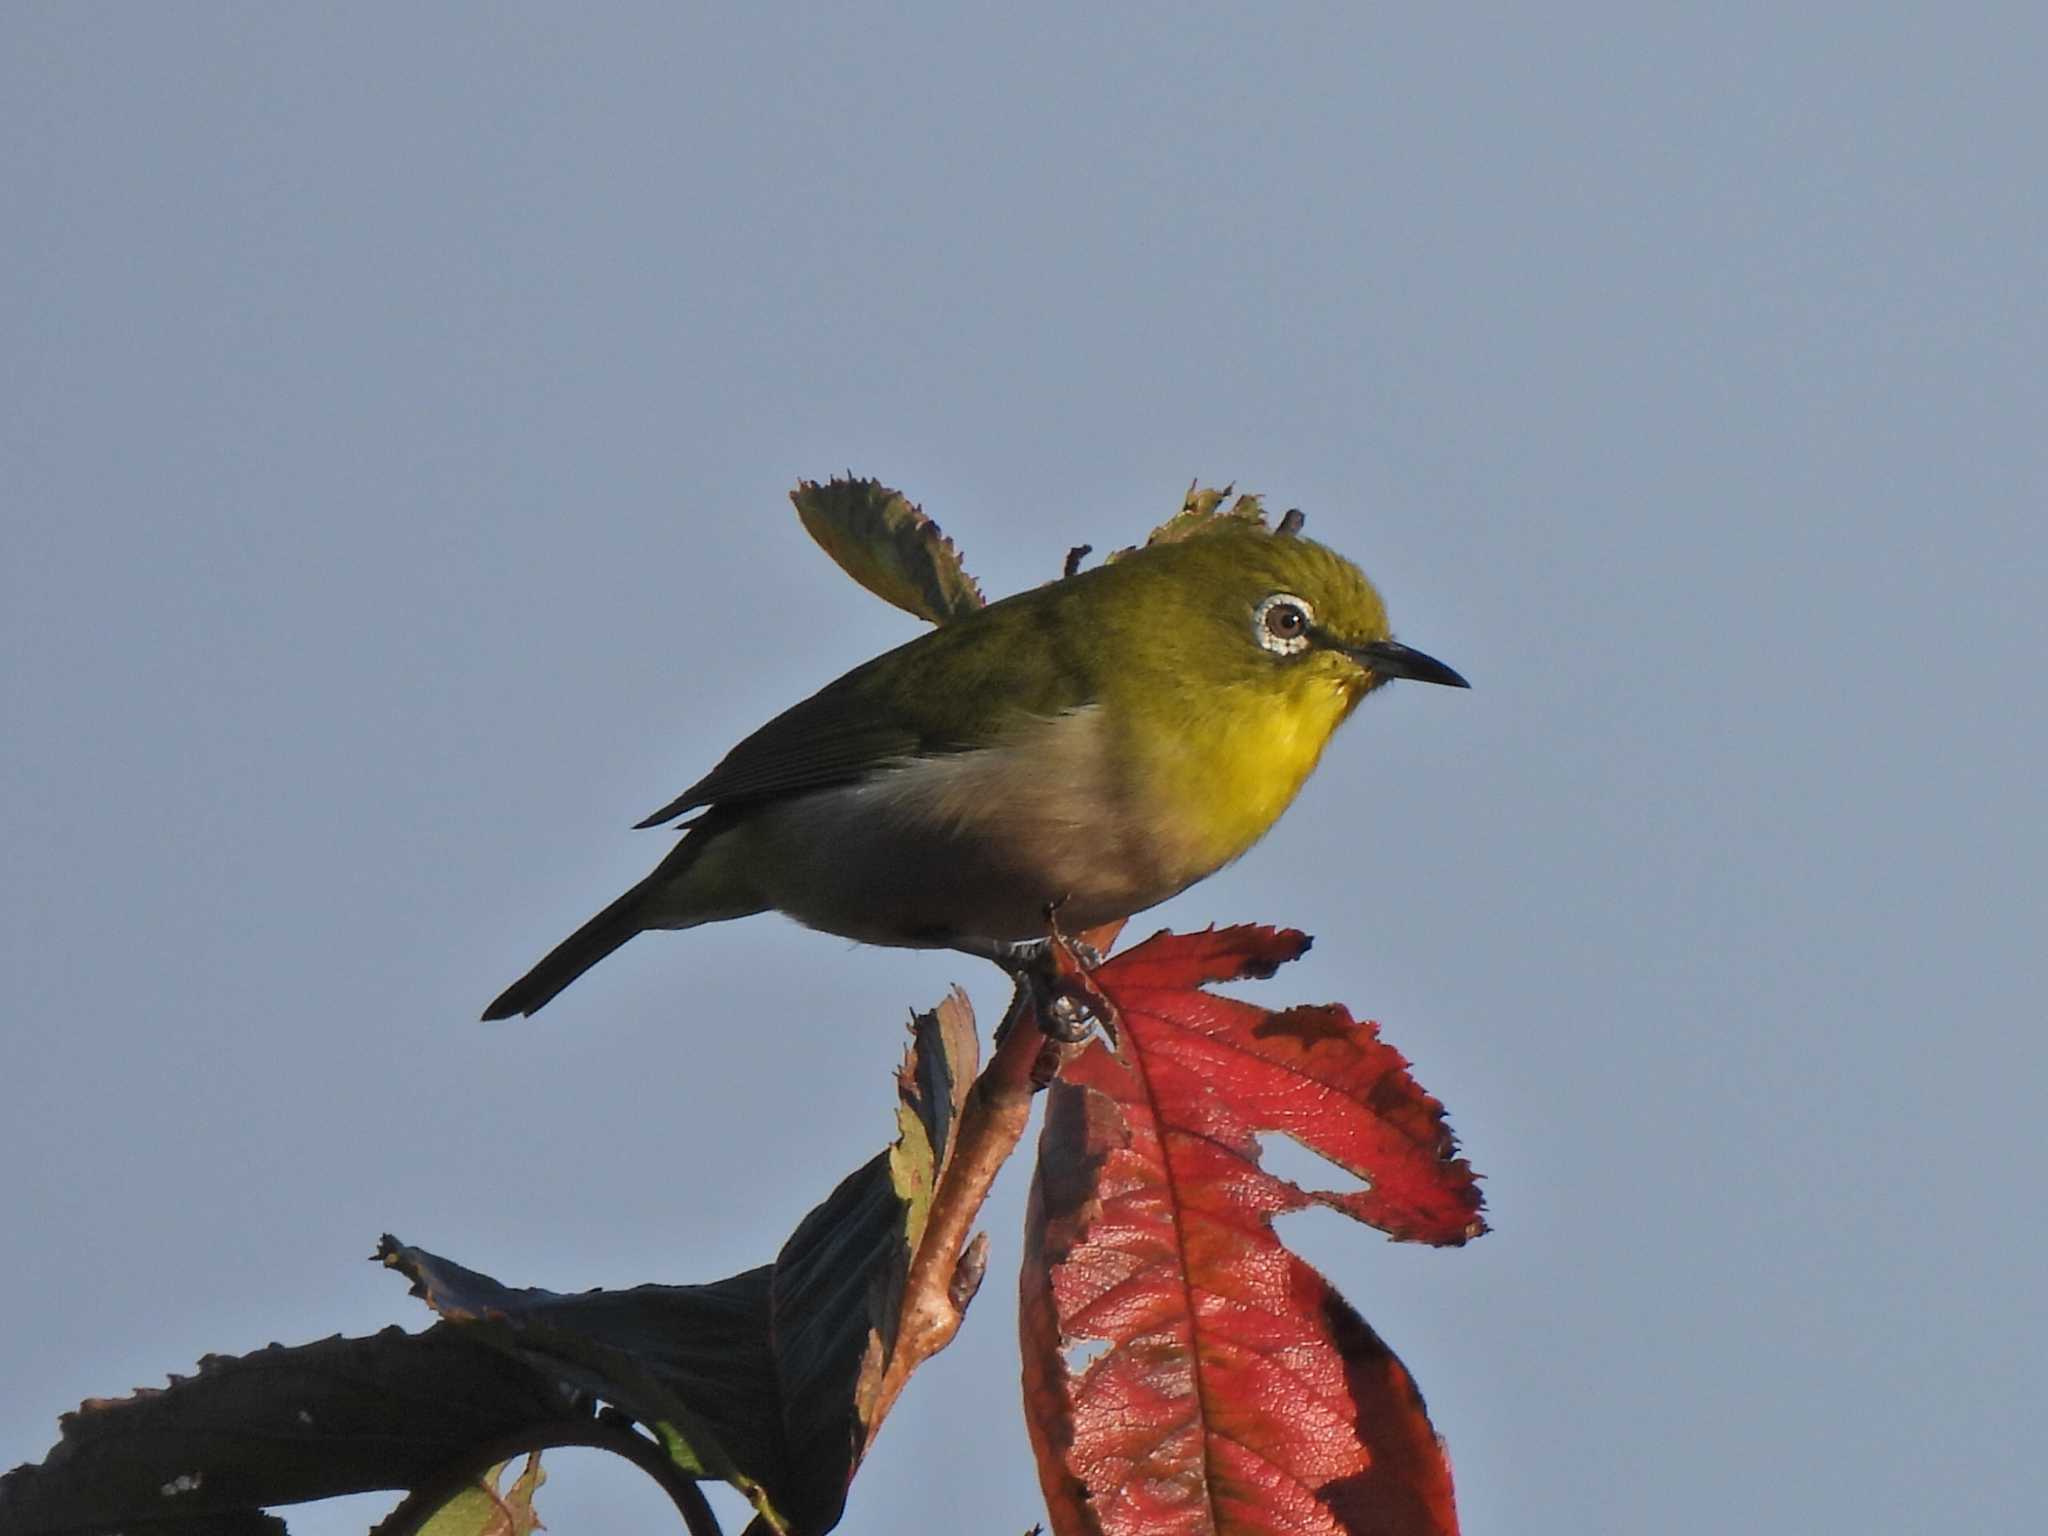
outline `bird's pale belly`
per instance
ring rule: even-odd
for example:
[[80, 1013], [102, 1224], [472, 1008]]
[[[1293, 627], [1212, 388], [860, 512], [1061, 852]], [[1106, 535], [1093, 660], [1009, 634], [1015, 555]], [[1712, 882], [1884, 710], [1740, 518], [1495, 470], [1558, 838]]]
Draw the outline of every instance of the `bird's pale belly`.
[[739, 828], [762, 900], [808, 926], [866, 943], [939, 948], [965, 939], [1020, 940], [1044, 936], [1047, 905], [1058, 903], [1061, 925], [1075, 930], [1122, 917], [1165, 900], [1214, 868], [1193, 866], [1131, 811], [1096, 747], [1092, 712], [1077, 712], [1045, 728], [1062, 741], [1062, 751], [992, 750], [903, 765], [859, 784], [819, 791], [760, 808]]

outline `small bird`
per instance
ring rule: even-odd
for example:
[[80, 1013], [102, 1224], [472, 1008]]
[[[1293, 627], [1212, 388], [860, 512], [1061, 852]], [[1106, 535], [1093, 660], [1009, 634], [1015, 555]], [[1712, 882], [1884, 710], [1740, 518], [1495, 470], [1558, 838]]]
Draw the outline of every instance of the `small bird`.
[[633, 936], [777, 910], [809, 927], [874, 945], [953, 948], [999, 960], [1046, 933], [1048, 911], [1075, 933], [1155, 906], [1235, 860], [1263, 836], [1296, 796], [1335, 730], [1366, 695], [1393, 678], [1469, 687], [1451, 667], [1393, 640], [1380, 595], [1352, 562], [1303, 536], [1293, 513], [1275, 530], [1245, 521], [1148, 547], [968, 613], [850, 671], [743, 739], [701, 780], [637, 825], [651, 828], [695, 811], [678, 843], [651, 873], [558, 946], [487, 1008], [484, 1020], [532, 1013]]

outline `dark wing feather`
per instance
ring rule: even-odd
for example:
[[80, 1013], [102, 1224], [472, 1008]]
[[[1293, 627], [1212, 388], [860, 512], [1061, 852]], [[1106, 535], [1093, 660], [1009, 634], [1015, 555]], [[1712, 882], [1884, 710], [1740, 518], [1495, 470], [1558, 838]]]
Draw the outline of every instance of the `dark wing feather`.
[[790, 708], [742, 740], [711, 772], [661, 809], [635, 825], [640, 828], [656, 827], [698, 807], [763, 798], [850, 782], [883, 763], [920, 753], [925, 748], [919, 732], [906, 722], [876, 713], [873, 703], [836, 684]]

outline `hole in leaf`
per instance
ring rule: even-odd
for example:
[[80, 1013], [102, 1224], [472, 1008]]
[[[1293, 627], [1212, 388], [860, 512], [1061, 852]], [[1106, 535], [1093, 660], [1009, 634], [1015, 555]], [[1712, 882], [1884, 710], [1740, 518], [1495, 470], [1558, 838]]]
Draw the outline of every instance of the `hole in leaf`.
[[1284, 1247], [1326, 1275], [1344, 1276], [1347, 1291], [1360, 1282], [1354, 1278], [1363, 1273], [1374, 1273], [1374, 1266], [1381, 1261], [1375, 1256], [1393, 1245], [1374, 1231], [1342, 1213], [1323, 1205], [1311, 1205], [1307, 1209], [1279, 1214], [1273, 1225]]
[[1342, 1194], [1361, 1192], [1370, 1188], [1370, 1183], [1284, 1132], [1266, 1131], [1257, 1134], [1261, 1165], [1269, 1173], [1292, 1182], [1305, 1190]]
[[1080, 1338], [1069, 1341], [1061, 1353], [1070, 1376], [1077, 1379], [1085, 1374], [1092, 1365], [1110, 1350], [1110, 1340], [1098, 1338]]

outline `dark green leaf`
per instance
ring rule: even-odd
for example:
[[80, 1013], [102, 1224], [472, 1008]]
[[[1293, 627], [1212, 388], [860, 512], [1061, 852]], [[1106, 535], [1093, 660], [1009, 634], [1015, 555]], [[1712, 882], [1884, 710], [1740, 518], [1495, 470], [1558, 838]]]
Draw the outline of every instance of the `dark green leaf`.
[[415, 1291], [452, 1323], [621, 1410], [655, 1433], [679, 1468], [734, 1483], [774, 1527], [809, 1534], [832, 1528], [865, 1445], [874, 1379], [892, 1346], [905, 1277], [977, 1063], [972, 1010], [958, 992], [912, 1022], [913, 1041], [898, 1075], [899, 1140], [849, 1177], [801, 1223], [774, 1264], [707, 1286], [657, 1286], [573, 1295], [510, 1287], [443, 1258], [387, 1240], [380, 1256], [413, 1279]]
[[654, 1434], [678, 1468], [691, 1475], [725, 1480], [746, 1493], [771, 1520], [782, 1521], [772, 1490], [789, 1481], [768, 1334], [769, 1268], [761, 1267], [710, 1285], [642, 1287], [567, 1295], [536, 1288], [510, 1288], [474, 1270], [386, 1237], [378, 1257], [407, 1276], [429, 1306], [479, 1340], [623, 1411]]
[[275, 1345], [243, 1357], [208, 1356], [195, 1375], [118, 1400], [91, 1400], [61, 1420], [62, 1439], [42, 1464], [20, 1467], [0, 1479], [0, 1528], [12, 1536], [120, 1529], [158, 1531], [157, 1521], [178, 1520], [176, 1536], [195, 1536], [198, 1530], [254, 1533], [263, 1507], [360, 1492], [417, 1487], [470, 1448], [538, 1424], [588, 1416], [555, 1379], [479, 1346], [445, 1325], [418, 1336], [393, 1327], [367, 1338], [335, 1338], [292, 1348]]
[[955, 990], [938, 1008], [913, 1020], [913, 1042], [899, 1073], [899, 1139], [895, 1145], [849, 1177], [801, 1223], [777, 1258], [772, 1303], [776, 1363], [784, 1399], [792, 1466], [801, 1477], [787, 1504], [798, 1531], [830, 1530], [843, 1507], [846, 1488], [864, 1452], [874, 1391], [893, 1347], [905, 1282], [934, 1188], [952, 1147], [952, 1134], [978, 1066], [973, 1014], [963, 994]]
[[[875, 1373], [889, 1356], [906, 1274], [977, 1063], [972, 1011], [958, 993], [913, 1022], [914, 1043], [899, 1074], [899, 1137], [807, 1217], [776, 1262], [706, 1286], [652, 1286], [569, 1295], [504, 1285], [487, 1275], [386, 1237], [377, 1258], [405, 1274], [444, 1321], [421, 1336], [400, 1331], [203, 1360], [197, 1375], [117, 1401], [93, 1401], [62, 1420], [62, 1439], [44, 1462], [0, 1477], [0, 1528], [9, 1536], [74, 1536], [117, 1531], [163, 1536], [282, 1536], [263, 1507], [381, 1489], [427, 1490], [532, 1444], [607, 1443], [637, 1460], [649, 1443], [596, 1413], [602, 1402], [646, 1428], [676, 1470], [732, 1482], [755, 1502], [757, 1529], [821, 1534], [836, 1523], [865, 1442]], [[458, 1494], [428, 1521], [465, 1520], [473, 1513]]]

